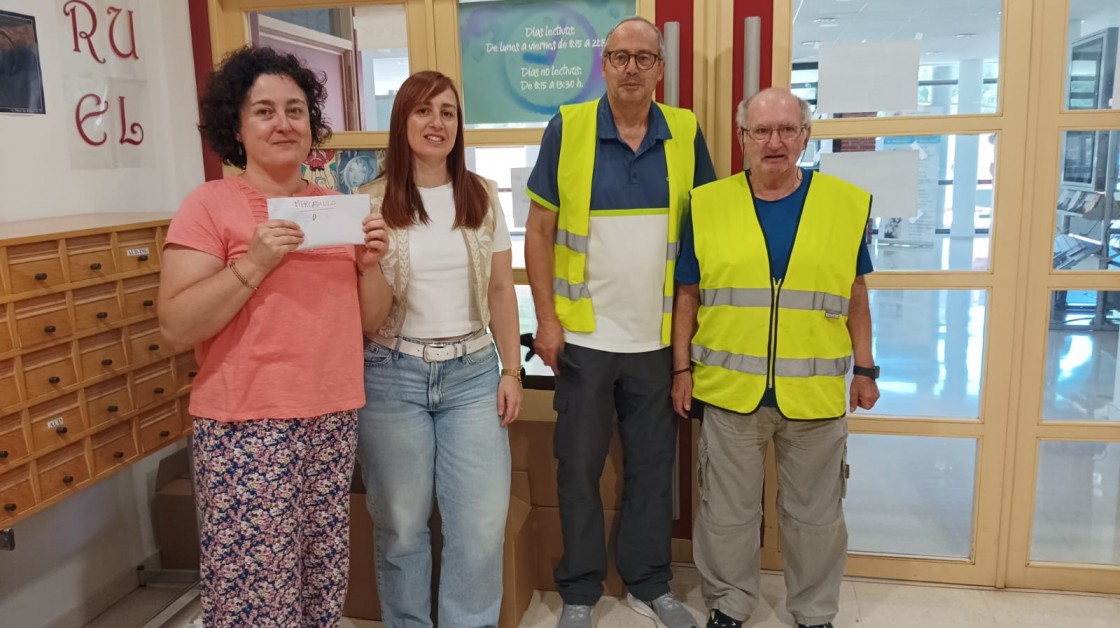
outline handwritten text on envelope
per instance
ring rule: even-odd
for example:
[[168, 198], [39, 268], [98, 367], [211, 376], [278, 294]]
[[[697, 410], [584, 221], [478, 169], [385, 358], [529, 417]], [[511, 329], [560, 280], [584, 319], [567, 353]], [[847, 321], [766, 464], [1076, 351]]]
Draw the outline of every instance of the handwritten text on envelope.
[[298, 250], [304, 250], [330, 246], [359, 245], [364, 243], [364, 235], [362, 229], [362, 221], [370, 212], [370, 202], [368, 193], [356, 195], [338, 195], [274, 198], [268, 199], [268, 210], [270, 219], [286, 219], [297, 223], [304, 232], [304, 240]]

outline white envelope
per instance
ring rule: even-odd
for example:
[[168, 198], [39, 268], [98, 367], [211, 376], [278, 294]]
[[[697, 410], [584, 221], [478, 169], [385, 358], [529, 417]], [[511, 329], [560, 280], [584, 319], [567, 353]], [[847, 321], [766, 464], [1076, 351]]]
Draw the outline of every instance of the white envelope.
[[370, 212], [369, 194], [355, 194], [275, 198], [267, 199], [269, 219], [286, 219], [297, 223], [304, 232], [304, 240], [297, 250], [305, 250], [323, 247], [364, 244], [362, 221]]

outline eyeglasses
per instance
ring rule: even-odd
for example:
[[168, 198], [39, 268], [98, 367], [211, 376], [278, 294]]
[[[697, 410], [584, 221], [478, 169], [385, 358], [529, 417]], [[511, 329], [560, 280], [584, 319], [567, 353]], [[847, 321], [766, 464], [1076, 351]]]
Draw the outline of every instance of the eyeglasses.
[[797, 138], [805, 130], [806, 125], [802, 125], [784, 125], [776, 127], [767, 127], [763, 126], [750, 128], [746, 128], [740, 127], [740, 131], [747, 134], [750, 138], [757, 142], [767, 142], [775, 131], [782, 141], [787, 141]]
[[629, 63], [631, 58], [634, 58], [637, 68], [643, 70], [647, 70], [651, 68], [661, 59], [660, 55], [648, 52], [628, 53], [630, 52], [619, 50], [604, 52], [604, 57], [607, 58], [611, 65], [616, 68], [621, 69], [625, 68]]

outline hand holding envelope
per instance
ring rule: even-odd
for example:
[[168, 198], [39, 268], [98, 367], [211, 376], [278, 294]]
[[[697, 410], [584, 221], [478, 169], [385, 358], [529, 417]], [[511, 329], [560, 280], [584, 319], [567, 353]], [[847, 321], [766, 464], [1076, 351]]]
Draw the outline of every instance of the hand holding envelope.
[[305, 237], [296, 250], [306, 250], [324, 247], [351, 245], [365, 245], [367, 239], [363, 228], [364, 222], [370, 214], [370, 200], [367, 194], [268, 198], [268, 212], [271, 219], [289, 220], [297, 224]]
[[364, 247], [356, 247], [356, 255], [361, 267], [366, 268], [378, 264], [388, 249], [388, 229], [381, 212], [380, 199], [371, 206], [370, 213], [363, 219], [362, 224], [364, 236]]

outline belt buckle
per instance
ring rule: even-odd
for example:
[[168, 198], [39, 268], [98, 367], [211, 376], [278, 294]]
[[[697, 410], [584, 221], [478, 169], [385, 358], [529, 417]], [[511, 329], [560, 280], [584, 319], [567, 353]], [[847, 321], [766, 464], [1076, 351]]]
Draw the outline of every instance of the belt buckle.
[[425, 362], [445, 361], [450, 358], [443, 357], [443, 358], [436, 357], [436, 358], [429, 357], [429, 349], [443, 349], [449, 346], [452, 343], [441, 342], [437, 343], [424, 343], [422, 346], [422, 357]]

